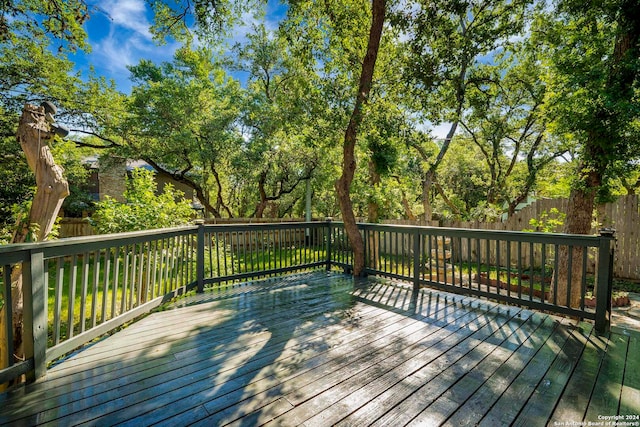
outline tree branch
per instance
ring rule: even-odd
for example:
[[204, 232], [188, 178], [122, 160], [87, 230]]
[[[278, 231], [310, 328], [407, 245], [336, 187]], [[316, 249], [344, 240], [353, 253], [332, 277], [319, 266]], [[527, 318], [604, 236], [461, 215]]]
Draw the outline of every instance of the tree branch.
[[118, 143], [111, 139], [103, 136], [97, 133], [92, 131], [88, 131], [80, 129], [71, 129], [70, 132], [82, 133], [93, 136], [97, 137], [101, 140], [109, 143], [109, 145], [102, 145], [94, 144], [82, 141], [72, 140], [78, 147], [85, 147], [103, 149], [111, 148], [116, 147], [122, 147], [122, 144]]

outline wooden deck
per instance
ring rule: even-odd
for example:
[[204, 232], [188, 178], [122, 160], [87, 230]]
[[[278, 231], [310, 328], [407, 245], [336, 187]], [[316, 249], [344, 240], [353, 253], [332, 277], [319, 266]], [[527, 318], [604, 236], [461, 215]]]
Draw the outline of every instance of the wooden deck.
[[0, 398], [0, 424], [19, 425], [221, 425], [383, 425], [541, 425], [568, 426], [603, 421], [602, 417], [622, 415], [621, 421], [640, 424], [640, 332], [616, 329], [608, 336], [595, 336], [589, 323], [579, 323], [527, 310], [424, 289], [413, 299], [410, 286], [377, 281], [357, 280], [336, 273], [316, 272], [245, 284], [224, 290], [186, 297], [73, 355], [50, 369], [45, 379]]

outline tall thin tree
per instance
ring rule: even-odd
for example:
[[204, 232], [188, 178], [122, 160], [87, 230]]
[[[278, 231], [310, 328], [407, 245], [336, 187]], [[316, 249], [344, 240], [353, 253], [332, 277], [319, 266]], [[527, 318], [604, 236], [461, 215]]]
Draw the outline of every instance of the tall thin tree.
[[354, 177], [356, 166], [355, 148], [357, 140], [358, 131], [363, 119], [363, 107], [367, 103], [372, 84], [376, 61], [380, 45], [386, 13], [386, 0], [372, 0], [371, 11], [372, 17], [366, 53], [362, 65], [354, 107], [345, 132], [343, 144], [343, 153], [342, 174], [335, 184], [338, 199], [345, 229], [354, 252], [353, 275], [362, 275], [365, 265], [364, 254], [364, 241], [357, 227], [356, 221], [350, 194], [350, 187]]

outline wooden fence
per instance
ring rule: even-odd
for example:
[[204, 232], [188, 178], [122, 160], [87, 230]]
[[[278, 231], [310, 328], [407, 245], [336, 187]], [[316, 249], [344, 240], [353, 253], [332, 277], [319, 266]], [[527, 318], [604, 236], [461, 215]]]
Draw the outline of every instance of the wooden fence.
[[640, 222], [639, 199], [638, 194], [619, 198], [616, 202], [607, 204], [600, 213], [603, 226], [615, 228], [616, 232], [617, 242], [615, 250], [614, 269], [614, 277], [633, 279], [640, 280]]
[[[615, 229], [616, 243], [614, 265], [614, 277], [622, 279], [640, 280], [640, 211], [638, 195], [626, 195], [618, 198], [615, 202], [609, 203], [598, 209], [597, 219], [599, 223], [592, 229], [592, 234], [598, 234], [598, 228], [609, 227]], [[568, 199], [541, 199], [522, 209], [507, 221], [503, 222], [482, 222], [478, 221], [466, 222], [459, 221], [443, 223], [442, 226], [458, 228], [464, 228], [494, 230], [521, 231], [535, 228], [530, 225], [530, 219], [540, 219], [545, 212], [549, 213], [554, 208], [562, 212], [566, 212], [568, 204]], [[593, 261], [590, 268], [593, 269]]]
[[59, 236], [62, 238], [73, 237], [90, 236], [96, 234], [91, 225], [86, 218], [61, 218], [58, 223], [59, 229]]
[[[58, 223], [59, 229], [59, 234], [60, 238], [78, 237], [95, 235], [96, 233], [87, 218], [74, 218], [66, 217], [60, 219]], [[275, 219], [271, 218], [210, 218], [205, 221], [208, 224], [224, 225], [237, 224], [270, 223], [283, 222], [304, 222], [304, 219], [286, 218]]]

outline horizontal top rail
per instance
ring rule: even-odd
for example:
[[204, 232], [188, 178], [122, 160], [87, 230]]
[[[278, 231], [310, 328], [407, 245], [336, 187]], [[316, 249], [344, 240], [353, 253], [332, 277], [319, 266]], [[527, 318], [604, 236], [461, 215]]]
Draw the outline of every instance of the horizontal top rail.
[[183, 235], [194, 234], [197, 230], [197, 226], [184, 226], [180, 227], [158, 229], [91, 236], [83, 236], [40, 242], [0, 245], [0, 256], [3, 261], [5, 256], [9, 256], [15, 252], [22, 252], [28, 254], [29, 251], [37, 248], [43, 251], [46, 258], [49, 254], [57, 256], [84, 252], [107, 247], [142, 242]]
[[[560, 233], [528, 232], [523, 231], [521, 232], [502, 230], [467, 229], [459, 228], [406, 225], [360, 223], [359, 227], [363, 229], [368, 229], [378, 231], [399, 231], [419, 233], [424, 233], [432, 235], [445, 235], [449, 237], [458, 237], [488, 239], [493, 240], [530, 242], [550, 244], [559, 243], [593, 247], [598, 246], [601, 237], [597, 235], [584, 235]], [[340, 221], [333, 224], [342, 224]]]
[[25, 261], [29, 258], [31, 248], [33, 248], [33, 244], [29, 244], [25, 245], [6, 245], [0, 246], [0, 264], [13, 264]]
[[[195, 233], [198, 226], [182, 226], [178, 227], [92, 236], [83, 236], [40, 242], [0, 245], [0, 256], [4, 262], [11, 263], [23, 260], [30, 250], [37, 248], [44, 251], [46, 257], [50, 249], [54, 251], [51, 255], [71, 254], [94, 250], [110, 245], [114, 246]], [[600, 236], [557, 233], [529, 232], [520, 232], [500, 230], [485, 230], [441, 227], [363, 223], [358, 223], [359, 228], [380, 231], [398, 231], [444, 235], [451, 237], [458, 237], [488, 239], [496, 239], [506, 241], [534, 242], [552, 244], [560, 241], [564, 244], [570, 244], [593, 247], [598, 245]], [[206, 231], [247, 231], [257, 229], [282, 230], [296, 228], [321, 228], [330, 223], [339, 226], [344, 224], [340, 221], [316, 221], [310, 222], [251, 223], [237, 224], [204, 224]]]
[[[46, 257], [49, 249], [56, 251], [52, 255], [73, 254], [103, 248], [110, 245], [114, 246], [190, 234], [194, 234], [198, 230], [197, 226], [187, 226], [120, 233], [75, 237], [39, 242], [0, 245], [0, 257], [10, 263], [21, 261], [35, 248], [44, 251]], [[206, 231], [247, 231], [257, 229], [281, 230], [288, 229], [320, 228], [326, 226], [327, 222], [308, 222], [255, 223], [243, 224], [204, 224]]]
[[320, 222], [316, 221], [317, 222], [292, 222], [270, 223], [219, 224], [204, 224], [205, 230], [209, 232], [214, 231], [248, 231], [257, 229], [268, 230], [302, 229], [311, 228], [322, 228], [327, 226], [328, 222], [324, 221]]

